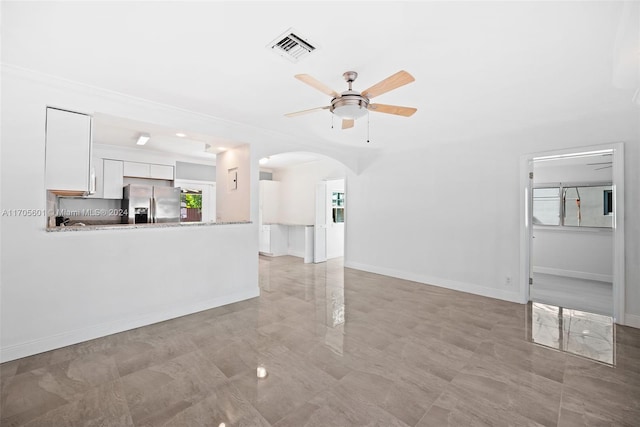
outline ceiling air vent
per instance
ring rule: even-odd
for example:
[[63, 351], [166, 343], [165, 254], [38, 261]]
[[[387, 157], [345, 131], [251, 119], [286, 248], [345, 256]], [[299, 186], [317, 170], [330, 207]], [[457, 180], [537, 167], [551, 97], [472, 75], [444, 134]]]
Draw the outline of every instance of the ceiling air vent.
[[306, 38], [299, 35], [295, 30], [291, 28], [278, 37], [267, 46], [277, 53], [293, 62], [297, 62], [302, 58], [306, 56], [310, 53], [316, 50], [317, 46]]

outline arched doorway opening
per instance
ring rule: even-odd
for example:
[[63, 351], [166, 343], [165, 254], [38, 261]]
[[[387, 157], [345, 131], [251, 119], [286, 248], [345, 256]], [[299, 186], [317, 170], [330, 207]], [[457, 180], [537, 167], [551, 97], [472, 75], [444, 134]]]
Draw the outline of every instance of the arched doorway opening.
[[326, 156], [308, 152], [288, 152], [274, 155], [260, 159], [259, 205], [258, 216], [260, 238], [259, 243], [259, 253], [268, 256], [277, 256], [288, 255], [302, 258], [306, 263], [319, 262], [344, 256], [344, 241], [347, 212], [347, 198], [346, 182], [349, 171], [345, 165]]

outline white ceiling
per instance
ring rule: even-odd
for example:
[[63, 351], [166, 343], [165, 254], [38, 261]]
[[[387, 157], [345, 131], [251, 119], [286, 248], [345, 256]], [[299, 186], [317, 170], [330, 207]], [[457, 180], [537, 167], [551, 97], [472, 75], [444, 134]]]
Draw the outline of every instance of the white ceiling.
[[[215, 161], [216, 154], [237, 145], [236, 142], [211, 136], [164, 127], [156, 124], [145, 123], [99, 113], [94, 115], [93, 134], [94, 143], [112, 145], [169, 153], [173, 153]], [[137, 140], [143, 132], [151, 137], [143, 147], [136, 145]]]
[[260, 167], [267, 170], [284, 168], [296, 165], [304, 164], [322, 159], [327, 159], [326, 157], [315, 153], [305, 152], [288, 152], [269, 156], [261, 159]]
[[[329, 145], [394, 149], [488, 137], [560, 121], [628, 109], [638, 85], [638, 3], [609, 2], [419, 2], [309, 2], [236, 1], [158, 2], [34, 2], [2, 1], [2, 62], [260, 128]], [[293, 78], [294, 74], [308, 73], [339, 92], [347, 88], [341, 74], [350, 69], [360, 73], [353, 89], [362, 90], [404, 68], [416, 78], [415, 82], [380, 96], [375, 102], [417, 107], [417, 113], [409, 118], [371, 112], [368, 145], [366, 118], [358, 121], [354, 129], [331, 128], [331, 113], [325, 110], [295, 118], [284, 118], [285, 113], [327, 105], [329, 97]], [[266, 45], [291, 26], [321, 47], [296, 64], [273, 53]], [[193, 137], [194, 144], [203, 142], [202, 138]]]

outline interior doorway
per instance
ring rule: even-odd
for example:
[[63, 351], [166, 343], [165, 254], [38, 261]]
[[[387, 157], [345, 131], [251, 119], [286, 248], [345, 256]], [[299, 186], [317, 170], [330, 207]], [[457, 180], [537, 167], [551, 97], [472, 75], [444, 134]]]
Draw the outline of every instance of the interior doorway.
[[[302, 258], [304, 263], [314, 263], [344, 256], [345, 212], [345, 181], [349, 172], [346, 166], [335, 159], [314, 153], [300, 152], [286, 152], [259, 159], [259, 199], [258, 203], [259, 243], [259, 254], [273, 257], [287, 255]], [[322, 217], [317, 213], [319, 206]]]
[[523, 205], [524, 211], [522, 229], [523, 277], [526, 281], [522, 287], [524, 300], [564, 307], [613, 317], [616, 323], [624, 323], [624, 198], [623, 144], [611, 144], [610, 145], [533, 154], [523, 157], [521, 165], [523, 172]]

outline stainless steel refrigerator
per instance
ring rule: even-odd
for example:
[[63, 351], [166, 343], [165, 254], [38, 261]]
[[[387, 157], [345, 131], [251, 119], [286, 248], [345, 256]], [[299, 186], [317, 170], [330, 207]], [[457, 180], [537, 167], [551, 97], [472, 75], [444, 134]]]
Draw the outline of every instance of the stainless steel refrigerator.
[[130, 184], [125, 186], [123, 191], [122, 210], [127, 213], [122, 217], [122, 223], [136, 224], [141, 223], [165, 223], [180, 222], [180, 213], [181, 191], [180, 187], [174, 187], [154, 186], [135, 184]]

